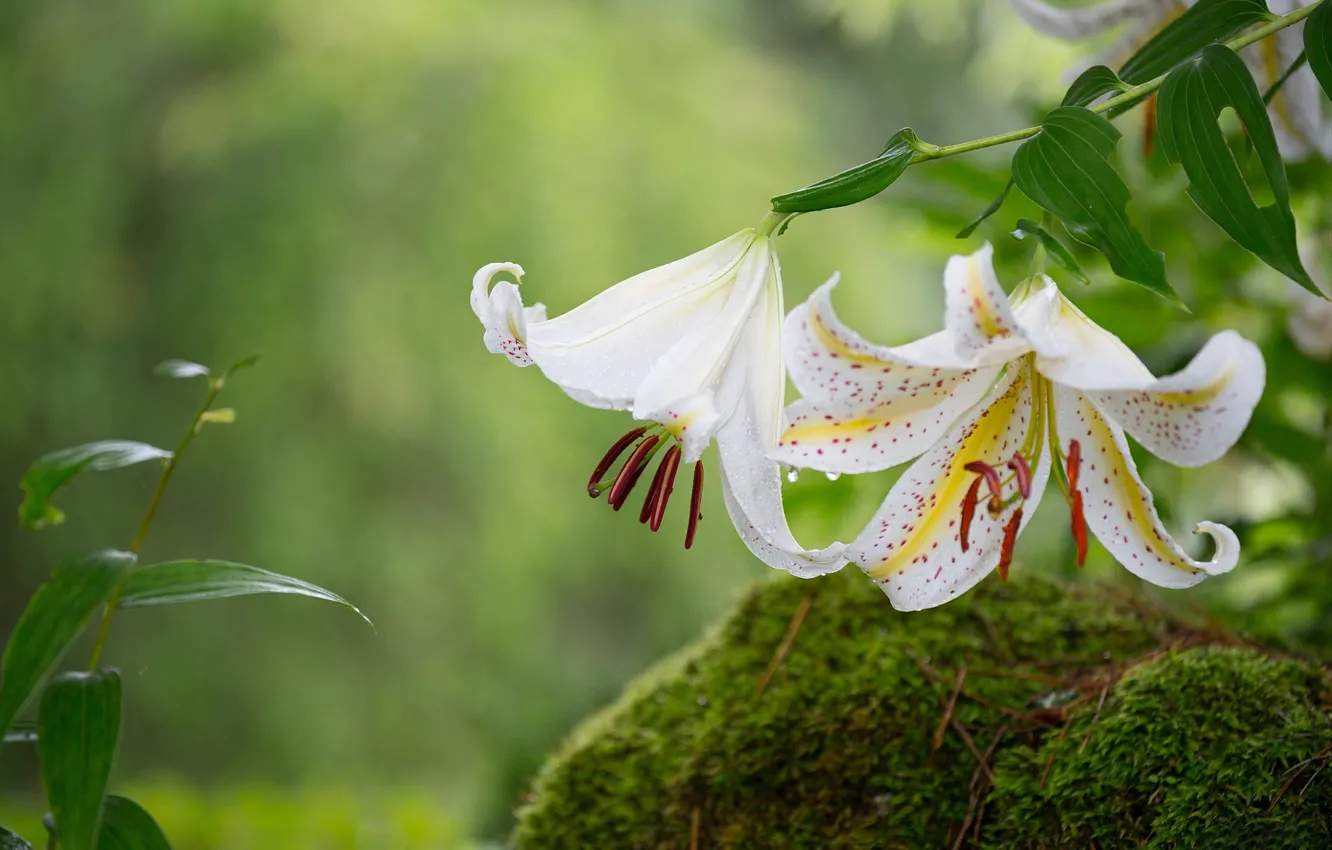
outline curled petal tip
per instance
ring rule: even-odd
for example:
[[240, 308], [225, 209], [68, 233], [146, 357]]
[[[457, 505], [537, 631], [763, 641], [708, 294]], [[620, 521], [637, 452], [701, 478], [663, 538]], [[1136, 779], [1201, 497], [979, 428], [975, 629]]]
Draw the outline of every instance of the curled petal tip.
[[1211, 536], [1215, 544], [1215, 553], [1210, 561], [1202, 562], [1198, 565], [1207, 575], [1220, 575], [1231, 571], [1237, 565], [1240, 551], [1240, 543], [1238, 537], [1232, 529], [1222, 524], [1204, 521], [1197, 523], [1194, 529], [1195, 534], [1205, 533]]

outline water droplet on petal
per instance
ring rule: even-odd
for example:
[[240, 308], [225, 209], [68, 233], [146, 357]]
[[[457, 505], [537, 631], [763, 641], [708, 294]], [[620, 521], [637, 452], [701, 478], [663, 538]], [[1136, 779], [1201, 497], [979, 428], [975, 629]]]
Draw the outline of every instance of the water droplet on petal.
[[834, 481], [838, 480], [841, 476], [841, 472], [826, 472], [825, 475], [829, 481]]
[[787, 473], [786, 477], [788, 482], [792, 483], [796, 483], [799, 478], [799, 470], [795, 468], [791, 468]]

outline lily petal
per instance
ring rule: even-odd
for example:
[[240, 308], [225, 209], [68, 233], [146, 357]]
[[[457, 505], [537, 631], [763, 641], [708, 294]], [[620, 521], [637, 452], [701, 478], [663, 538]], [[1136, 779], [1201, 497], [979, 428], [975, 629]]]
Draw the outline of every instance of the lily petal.
[[[1328, 111], [1326, 98], [1317, 79], [1306, 65], [1291, 75], [1272, 99], [1268, 109], [1281, 153], [1289, 161], [1300, 161], [1314, 152], [1324, 157], [1332, 156], [1332, 114]], [[1262, 90], [1267, 90], [1294, 63], [1304, 50], [1304, 25], [1289, 28], [1245, 50], [1242, 55]], [[1269, 0], [1269, 8], [1274, 15], [1287, 15], [1308, 4], [1312, 0]]]
[[1031, 293], [1015, 308], [1019, 318], [1031, 339], [1040, 341], [1036, 362], [1037, 370], [1053, 381], [1082, 389], [1095, 390], [1142, 389], [1156, 381], [1151, 372], [1121, 340], [1092, 321], [1075, 305], [1060, 293], [1052, 280], [1043, 277], [1032, 281]]
[[1143, 579], [1163, 587], [1180, 588], [1194, 586], [1208, 576], [1230, 571], [1238, 563], [1239, 545], [1237, 537], [1228, 527], [1213, 523], [1199, 523], [1195, 531], [1209, 533], [1216, 542], [1216, 553], [1210, 562], [1191, 559], [1164, 528], [1155, 509], [1152, 495], [1139, 477], [1122, 429], [1083, 392], [1055, 385], [1054, 390], [1058, 432], [1062, 449], [1066, 455], [1073, 440], [1079, 441], [1082, 459], [1076, 487], [1082, 496], [1087, 527], [1122, 565]]
[[872, 344], [841, 322], [829, 298], [838, 281], [836, 274], [806, 301], [792, 310], [785, 323], [785, 353], [792, 380], [804, 397], [787, 408], [788, 426], [772, 457], [782, 463], [832, 472], [865, 472], [889, 468], [921, 454], [951, 427], [955, 419], [983, 395], [999, 372], [999, 366], [963, 370], [946, 365], [958, 363], [949, 334], [940, 333], [907, 347], [893, 348]]
[[[1033, 395], [1029, 368], [1014, 368], [987, 399], [974, 406], [942, 441], [912, 465], [897, 483], [865, 530], [848, 546], [847, 555], [879, 584], [897, 610], [919, 610], [940, 605], [967, 591], [999, 564], [1004, 526], [1016, 508], [1007, 508], [992, 518], [983, 506], [974, 515], [969, 531], [967, 552], [961, 548], [962, 504], [975, 475], [964, 467], [976, 460], [1001, 469], [1026, 440], [1031, 423]], [[1043, 452], [1033, 476], [1020, 530], [1035, 512], [1049, 476], [1048, 452]]]
[[1141, 391], [1121, 391], [1093, 394], [1094, 403], [1149, 451], [1176, 466], [1197, 467], [1221, 457], [1241, 436], [1264, 389], [1265, 365], [1258, 347], [1231, 330], [1213, 336], [1183, 371], [1153, 382]]
[[485, 265], [474, 275], [471, 306], [485, 328], [484, 341], [489, 351], [506, 355], [511, 362], [521, 367], [532, 365], [533, 361], [526, 348], [527, 323], [545, 321], [545, 306], [539, 303], [529, 308], [524, 308], [515, 282], [503, 281], [491, 287], [492, 280], [498, 274], [507, 273], [519, 281], [524, 273], [522, 266], [512, 263], [502, 262]]
[[786, 379], [780, 361], [783, 306], [778, 267], [774, 258], [769, 278], [739, 338], [731, 363], [716, 395], [725, 420], [717, 435], [724, 499], [730, 519], [750, 550], [768, 565], [807, 578], [834, 572], [847, 563], [842, 542], [814, 551], [799, 546], [790, 529], [783, 508], [780, 471], [769, 455], [777, 440]]
[[1031, 26], [1037, 30], [1060, 39], [1073, 40], [1096, 34], [1110, 27], [1135, 17], [1153, 6], [1177, 6], [1181, 4], [1167, 0], [1118, 0], [1085, 7], [1069, 8], [1055, 7], [1042, 0], [1013, 0], [1013, 6], [1020, 16]]
[[946, 265], [944, 277], [945, 297], [945, 327], [952, 337], [958, 356], [968, 363], [978, 365], [996, 365], [1015, 358], [1031, 350], [1031, 346], [1010, 307], [1009, 299], [1001, 287], [993, 269], [993, 247], [987, 243], [971, 255], [951, 257]]
[[546, 375], [580, 401], [594, 399], [600, 407], [629, 408], [646, 378], [660, 359], [680, 341], [682, 330], [708, 324], [725, 310], [735, 271], [757, 235], [750, 228], [688, 257], [635, 276], [613, 286], [565, 314], [527, 327], [527, 352]]
[[[769, 318], [762, 309], [756, 309], [756, 300], [764, 295], [769, 287], [781, 288], [770, 239], [762, 238], [753, 243], [735, 270], [734, 279], [721, 310], [707, 322], [688, 331], [658, 359], [642, 383], [633, 401], [633, 414], [636, 419], [661, 422], [683, 442], [684, 463], [697, 461], [716, 430], [723, 413], [714, 401], [714, 389], [722, 380], [722, 370], [734, 364], [733, 354], [741, 337], [755, 321], [767, 322]], [[781, 397], [775, 399], [773, 411], [780, 411]], [[768, 362], [779, 365], [780, 355], [776, 354]], [[780, 338], [780, 322], [773, 331]]]

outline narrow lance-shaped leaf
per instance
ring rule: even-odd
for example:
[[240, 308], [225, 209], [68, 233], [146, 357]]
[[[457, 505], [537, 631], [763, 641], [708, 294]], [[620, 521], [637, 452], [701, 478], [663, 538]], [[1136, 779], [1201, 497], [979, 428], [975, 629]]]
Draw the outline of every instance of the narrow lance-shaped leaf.
[[968, 238], [984, 221], [998, 211], [1002, 206], [1014, 185], [1012, 178], [1008, 182], [997, 197], [974, 219], [955, 236], [959, 239]]
[[877, 195], [897, 180], [909, 165], [918, 141], [912, 129], [904, 129], [894, 135], [881, 155], [875, 159], [796, 191], [776, 196], [772, 200], [772, 210], [781, 213], [810, 212], [855, 204]]
[[96, 850], [171, 850], [171, 846], [161, 829], [152, 816], [137, 803], [127, 798], [115, 795], [110, 795], [105, 798], [101, 830]]
[[37, 731], [35, 723], [27, 721], [14, 721], [4, 733], [3, 738], [3, 744], [22, 743], [34, 743], [37, 739]]
[[[1159, 130], [1162, 146], [1170, 162], [1181, 164], [1190, 182], [1188, 193], [1201, 210], [1236, 242], [1276, 269], [1312, 291], [1318, 292], [1302, 264], [1297, 250], [1295, 221], [1290, 208], [1288, 182], [1277, 142], [1260, 93], [1244, 62], [1230, 49], [1213, 44], [1196, 59], [1175, 69], [1162, 85], [1158, 105]], [[1261, 208], [1254, 199], [1217, 119], [1226, 107], [1233, 108], [1243, 124], [1262, 165], [1275, 202]]]
[[1304, 35], [1305, 51], [1311, 69], [1318, 80], [1325, 94], [1332, 99], [1332, 5], [1324, 1], [1306, 20], [1304, 26]]
[[32, 845], [15, 833], [0, 826], [0, 850], [33, 850]]
[[86, 444], [50, 453], [39, 458], [24, 475], [20, 484], [26, 495], [19, 509], [20, 522], [25, 528], [36, 529], [63, 522], [64, 514], [50, 502], [55, 492], [84, 470], [106, 471], [144, 462], [170, 458], [171, 452], [140, 442], [112, 440]]
[[1061, 106], [1089, 106], [1103, 96], [1112, 92], [1123, 92], [1127, 87], [1111, 69], [1103, 65], [1096, 65], [1087, 69], [1072, 83], [1061, 102]]
[[348, 608], [370, 623], [368, 618], [341, 596], [311, 583], [245, 564], [211, 560], [185, 560], [153, 564], [130, 572], [125, 578], [119, 605], [124, 608], [171, 604], [256, 594], [295, 594], [337, 603]]
[[1061, 220], [1074, 239], [1103, 253], [1118, 276], [1142, 285], [1178, 303], [1177, 296], [1167, 282], [1162, 257], [1151, 249], [1127, 217], [1126, 206], [1131, 194], [1108, 160], [1121, 134], [1106, 119], [1082, 107], [1059, 107], [1046, 116], [1040, 133], [1022, 144], [1013, 157], [1013, 175], [1016, 185], [1028, 197]]
[[121, 680], [118, 672], [112, 669], [93, 672], [69, 672], [56, 677], [45, 689], [40, 705], [38, 751], [44, 785], [61, 850], [94, 850], [100, 830], [103, 803], [118, 743], [121, 721]]
[[9, 638], [0, 667], [0, 729], [8, 729], [13, 720], [61, 658], [95, 612], [110, 596], [120, 579], [124, 569], [133, 562], [134, 556], [126, 552], [104, 551], [60, 565], [47, 583], [33, 595]]
[[1034, 235], [1045, 249], [1050, 260], [1071, 273], [1080, 283], [1088, 284], [1089, 280], [1070, 251], [1057, 237], [1041, 225], [1028, 219], [1023, 218], [1018, 220], [1013, 236], [1020, 240]]
[[194, 362], [178, 359], [171, 359], [159, 363], [153, 370], [154, 374], [165, 377], [180, 379], [209, 376], [211, 373], [208, 367]]
[[1120, 68], [1119, 78], [1132, 85], [1142, 84], [1167, 72], [1214, 42], [1223, 41], [1252, 25], [1269, 19], [1270, 13], [1264, 0], [1201, 0], [1159, 32], [1128, 59]]

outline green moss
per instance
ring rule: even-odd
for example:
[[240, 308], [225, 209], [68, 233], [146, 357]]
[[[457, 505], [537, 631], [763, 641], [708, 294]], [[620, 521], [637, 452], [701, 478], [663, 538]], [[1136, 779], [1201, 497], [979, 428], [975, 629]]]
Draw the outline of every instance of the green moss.
[[[1008, 586], [991, 580], [958, 602], [917, 615], [895, 613], [872, 585], [849, 573], [813, 582], [779, 579], [753, 587], [716, 631], [632, 684], [620, 701], [580, 727], [540, 773], [520, 814], [513, 841], [520, 850], [575, 847], [689, 848], [696, 825], [700, 847], [949, 847], [967, 823], [969, 847], [1176, 846], [1298, 848], [1328, 845], [1332, 777], [1315, 777], [1322, 759], [1309, 763], [1267, 816], [1290, 767], [1319, 753], [1332, 737], [1322, 706], [1326, 678], [1316, 664], [1270, 657], [1254, 649], [1221, 647], [1222, 636], [1197, 632], [1141, 600], [1096, 584], [1065, 586], [1029, 577]], [[812, 600], [791, 650], [761, 695], [757, 687], [806, 595]], [[965, 684], [937, 750], [932, 745], [958, 674], [965, 667]]]

